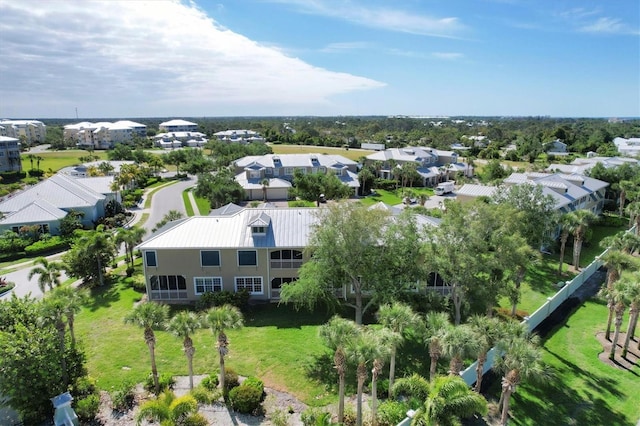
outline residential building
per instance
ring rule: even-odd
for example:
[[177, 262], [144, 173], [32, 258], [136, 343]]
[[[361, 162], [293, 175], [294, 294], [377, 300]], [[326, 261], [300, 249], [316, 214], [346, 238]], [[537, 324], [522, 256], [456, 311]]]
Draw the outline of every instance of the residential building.
[[367, 164], [379, 164], [378, 177], [385, 179], [391, 179], [394, 174], [393, 167], [401, 168], [403, 164], [410, 162], [417, 163], [417, 171], [422, 179], [421, 186], [434, 186], [443, 181], [453, 179], [456, 173], [462, 173], [467, 176], [471, 176], [473, 172], [472, 168], [465, 163], [458, 162], [458, 154], [452, 151], [448, 151], [438, 150], [426, 147], [413, 147], [409, 146], [404, 148], [392, 148], [371, 154], [366, 157]]
[[256, 142], [265, 142], [265, 138], [263, 137], [257, 132], [250, 130], [227, 130], [225, 131], [221, 131], [214, 133], [215, 138], [220, 141], [229, 142], [249, 143]]
[[46, 126], [41, 121], [33, 120], [0, 120], [0, 135], [15, 138], [19, 140], [23, 140], [29, 145], [41, 143], [44, 143], [46, 138]]
[[4, 136], [0, 136], [0, 172], [18, 172], [22, 171], [19, 140], [17, 138]]
[[16, 230], [27, 225], [39, 225], [53, 235], [59, 233], [59, 221], [71, 210], [82, 213], [81, 221], [85, 227], [92, 227], [97, 220], [104, 216], [106, 203], [112, 199], [116, 199], [117, 195], [111, 188], [113, 176], [89, 178], [74, 178], [65, 174], [59, 173], [21, 192], [5, 197], [0, 202], [0, 211], [4, 215], [0, 220], [0, 232], [7, 230]]
[[[295, 171], [299, 171], [306, 174], [319, 173], [330, 173], [335, 175], [346, 185], [353, 189], [355, 196], [360, 185], [357, 174], [357, 163], [340, 155], [312, 154], [269, 154], [261, 156], [247, 156], [235, 161], [235, 180], [244, 188], [247, 200], [263, 200], [266, 191], [266, 200], [280, 200], [287, 199], [288, 192], [291, 187]], [[263, 186], [265, 178], [269, 184]]]
[[617, 147], [618, 151], [621, 155], [636, 157], [640, 157], [640, 138], [628, 138], [616, 137], [613, 141], [614, 145]]
[[462, 203], [472, 201], [480, 197], [492, 197], [497, 189], [497, 187], [493, 186], [482, 185], [472, 184], [465, 184], [456, 191], [456, 200]]
[[64, 126], [63, 136], [65, 140], [70, 140], [75, 141], [77, 146], [83, 149], [111, 149], [118, 143], [129, 143], [133, 141], [134, 137], [146, 137], [146, 126], [142, 124], [126, 120], [114, 122], [99, 122], [95, 123], [89, 122], [83, 122]]
[[174, 119], [160, 124], [158, 129], [162, 132], [172, 133], [175, 132], [198, 132], [198, 125], [199, 124], [179, 119]]
[[557, 155], [567, 155], [567, 144], [560, 140], [561, 139], [556, 139], [556, 140], [543, 144], [543, 148], [548, 154]]
[[135, 161], [121, 160], [116, 161], [114, 160], [104, 160], [100, 161], [96, 161], [73, 166], [65, 167], [57, 172], [74, 177], [91, 177], [93, 169], [100, 171], [100, 168], [103, 163], [107, 163], [110, 167], [106, 175], [111, 176], [117, 175], [123, 165], [128, 165], [135, 164]]
[[154, 144], [161, 148], [168, 149], [184, 147], [195, 147], [200, 148], [206, 145], [207, 141], [205, 133], [181, 131], [183, 132], [169, 132], [157, 134], [154, 138]]
[[572, 161], [571, 164], [551, 164], [546, 168], [550, 172], [559, 172], [567, 174], [577, 174], [584, 175], [597, 164], [602, 164], [602, 166], [608, 169], [618, 167], [624, 164], [635, 165], [640, 165], [640, 159], [625, 157], [602, 157], [591, 155], [588, 153], [586, 158], [577, 158]]
[[360, 148], [363, 149], [377, 151], [384, 151], [386, 148], [385, 144], [381, 143], [366, 142], [361, 144]]
[[[206, 292], [249, 290], [252, 300], [279, 301], [281, 285], [297, 280], [299, 267], [310, 258], [305, 251], [314, 225], [320, 220], [322, 209], [312, 208], [241, 208], [232, 204], [211, 212], [209, 216], [196, 216], [171, 223], [137, 247], [142, 253], [147, 291], [150, 300], [172, 303], [193, 303]], [[438, 226], [438, 219], [418, 216], [418, 226]], [[350, 295], [346, 285], [338, 291], [341, 297]]]

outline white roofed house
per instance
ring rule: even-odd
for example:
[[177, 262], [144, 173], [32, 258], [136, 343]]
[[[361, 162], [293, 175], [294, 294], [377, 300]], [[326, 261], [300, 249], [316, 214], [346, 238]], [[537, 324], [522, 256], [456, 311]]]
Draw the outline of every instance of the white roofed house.
[[456, 173], [460, 172], [466, 175], [472, 175], [472, 169], [466, 164], [458, 161], [458, 154], [452, 151], [439, 150], [426, 147], [413, 147], [409, 146], [404, 148], [391, 148], [368, 155], [366, 158], [366, 164], [379, 164], [378, 177], [385, 179], [392, 179], [394, 174], [393, 167], [401, 168], [403, 164], [410, 162], [417, 163], [417, 172], [422, 178], [421, 186], [436, 186], [439, 182], [448, 180], [453, 177]]
[[175, 119], [161, 123], [160, 122], [159, 129], [160, 131], [169, 133], [176, 132], [198, 132], [198, 124], [184, 120], [179, 119]]
[[59, 220], [72, 210], [83, 213], [81, 220], [84, 227], [92, 227], [96, 221], [104, 216], [106, 203], [116, 195], [110, 189], [113, 176], [93, 178], [76, 178], [63, 174], [57, 174], [23, 191], [4, 199], [0, 203], [0, 211], [4, 215], [0, 222], [0, 232], [7, 230], [14, 230], [26, 225], [46, 225], [52, 235], [58, 232], [59, 226]]
[[[268, 154], [261, 156], [247, 156], [235, 161], [235, 179], [244, 188], [247, 200], [263, 200], [266, 191], [266, 200], [287, 200], [289, 190], [292, 186], [294, 174], [297, 170], [305, 174], [318, 173], [332, 173], [341, 180], [343, 184], [353, 189], [355, 195], [360, 185], [357, 174], [357, 163], [340, 155], [310, 154]], [[269, 184], [264, 184], [265, 178]]]
[[166, 149], [184, 147], [204, 147], [208, 141], [205, 134], [200, 132], [186, 131], [177, 131], [175, 132], [168, 132], [157, 134], [154, 138], [154, 144], [159, 147]]
[[627, 138], [617, 137], [612, 141], [616, 147], [621, 155], [636, 157], [640, 157], [640, 138]]
[[15, 138], [19, 140], [22, 139], [30, 145], [36, 143], [44, 143], [46, 138], [46, 126], [41, 121], [33, 120], [0, 120], [0, 135]]
[[[309, 254], [305, 252], [313, 227], [321, 218], [322, 208], [241, 208], [232, 204], [211, 212], [209, 216], [196, 216], [179, 221], [173, 226], [161, 230], [137, 247], [142, 253], [147, 291], [150, 300], [171, 303], [193, 303], [206, 292], [232, 291], [248, 290], [252, 300], [278, 301], [282, 284], [297, 280], [299, 267], [309, 259]], [[418, 226], [438, 226], [439, 220], [418, 215]], [[342, 294], [350, 296], [350, 291], [345, 283]]]
[[258, 142], [265, 142], [265, 138], [257, 132], [250, 130], [229, 130], [221, 131], [214, 133], [215, 138], [220, 141], [231, 142], [247, 143]]
[[146, 137], [146, 126], [142, 124], [127, 120], [122, 120], [115, 122], [99, 122], [95, 123], [89, 122], [83, 122], [64, 126], [64, 140], [75, 140], [77, 147], [88, 149], [111, 149], [118, 143], [128, 143], [132, 142], [134, 137]]

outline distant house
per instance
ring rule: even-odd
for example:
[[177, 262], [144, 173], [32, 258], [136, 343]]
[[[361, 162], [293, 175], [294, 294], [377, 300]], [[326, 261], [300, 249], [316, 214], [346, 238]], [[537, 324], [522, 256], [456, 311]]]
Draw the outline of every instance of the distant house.
[[489, 197], [493, 196], [498, 187], [493, 186], [489, 186], [473, 184], [465, 184], [456, 191], [456, 200], [462, 203], [472, 201], [480, 197]]
[[85, 227], [90, 227], [105, 214], [105, 206], [108, 201], [117, 197], [116, 193], [111, 189], [112, 176], [91, 178], [76, 178], [63, 174], [57, 174], [21, 192], [4, 198], [0, 203], [0, 212], [4, 213], [0, 221], [0, 232], [7, 230], [18, 230], [23, 226], [39, 225], [53, 235], [59, 233], [59, 221], [69, 212], [73, 210], [83, 214], [81, 221]]
[[100, 165], [104, 163], [109, 164], [112, 170], [107, 173], [108, 176], [114, 176], [120, 172], [120, 168], [124, 165], [130, 165], [136, 163], [133, 161], [122, 160], [114, 161], [116, 160], [111, 161], [104, 160], [100, 161], [96, 161], [73, 166], [65, 167], [57, 172], [68, 175], [74, 177], [90, 177], [90, 170], [93, 168], [99, 169]]
[[[353, 189], [355, 195], [360, 186], [357, 174], [357, 163], [340, 155], [306, 154], [269, 154], [261, 156], [247, 156], [235, 161], [235, 180], [244, 188], [247, 200], [262, 200], [266, 191], [267, 200], [280, 200], [287, 199], [289, 188], [291, 188], [295, 170], [306, 174], [317, 173], [330, 173], [335, 175], [346, 185]], [[269, 185], [262, 185], [266, 178]]]
[[161, 132], [173, 133], [174, 132], [198, 132], [198, 124], [184, 120], [179, 119], [175, 119], [166, 122], [160, 123], [159, 128]]
[[[150, 300], [172, 303], [193, 303], [206, 292], [211, 292], [248, 290], [252, 300], [278, 301], [282, 284], [297, 281], [300, 267], [309, 259], [309, 254], [305, 251], [314, 225], [320, 220], [322, 209], [314, 208], [240, 208], [234, 204], [212, 211], [209, 216], [188, 218], [160, 231], [137, 247], [142, 252], [147, 293]], [[419, 226], [438, 226], [439, 219], [418, 215], [416, 219]], [[349, 298], [352, 294], [347, 284], [336, 289], [336, 296]], [[392, 217], [399, 211], [391, 209]]]
[[546, 152], [550, 154], [563, 155], [567, 154], [567, 144], [560, 140], [561, 139], [556, 139], [556, 140], [543, 144], [543, 147]]
[[362, 149], [378, 151], [382, 151], [385, 150], [385, 144], [379, 143], [362, 143], [360, 147]]
[[640, 157], [640, 138], [627, 138], [617, 137], [612, 141], [616, 147], [621, 155], [636, 157]]
[[22, 167], [20, 155], [20, 147], [18, 138], [4, 136], [0, 136], [0, 172], [18, 172], [22, 171]]
[[221, 131], [214, 133], [215, 138], [220, 141], [229, 142], [247, 143], [258, 142], [265, 142], [265, 138], [257, 132], [250, 130], [231, 130]]
[[127, 120], [112, 122], [99, 122], [95, 123], [89, 122], [83, 122], [64, 126], [63, 134], [65, 140], [70, 140], [75, 141], [78, 147], [84, 149], [111, 149], [118, 143], [129, 143], [133, 141], [134, 137], [146, 137], [146, 126], [142, 124]]
[[0, 136], [5, 136], [18, 139], [18, 140], [22, 139], [29, 144], [40, 143], [44, 143], [46, 138], [46, 126], [41, 121], [33, 120], [0, 120]]
[[452, 178], [456, 173], [460, 172], [468, 176], [472, 175], [472, 169], [465, 163], [458, 162], [458, 154], [452, 151], [448, 151], [438, 150], [426, 147], [413, 147], [409, 146], [404, 148], [392, 148], [371, 154], [366, 157], [366, 164], [377, 164], [380, 166], [378, 170], [378, 177], [385, 179], [391, 179], [394, 175], [392, 167], [397, 167], [401, 168], [403, 164], [410, 162], [417, 164], [417, 171], [421, 177], [423, 186], [435, 186], [438, 182]]
[[601, 164], [604, 168], [615, 168], [624, 164], [635, 165], [640, 165], [640, 159], [636, 159], [627, 157], [600, 157], [591, 155], [586, 158], [577, 158], [573, 160], [571, 164], [550, 164], [547, 168], [548, 171], [553, 172], [559, 172], [567, 174], [577, 174], [584, 175], [597, 164]]
[[205, 134], [200, 132], [184, 131], [176, 132], [169, 132], [157, 134], [154, 138], [154, 144], [161, 148], [168, 149], [184, 147], [191, 147], [200, 148], [206, 145], [208, 141]]

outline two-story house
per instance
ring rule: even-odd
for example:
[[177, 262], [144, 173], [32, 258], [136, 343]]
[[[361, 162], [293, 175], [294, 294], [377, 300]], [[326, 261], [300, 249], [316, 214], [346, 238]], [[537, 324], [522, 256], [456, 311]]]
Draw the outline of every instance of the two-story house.
[[297, 171], [307, 174], [316, 173], [330, 173], [336, 176], [346, 185], [353, 189], [355, 195], [360, 186], [357, 174], [357, 163], [340, 155], [314, 154], [269, 154], [261, 156], [247, 156], [235, 161], [235, 179], [244, 188], [247, 200], [263, 200], [266, 194], [266, 200], [282, 200], [287, 199], [289, 190], [292, 186], [294, 174]]
[[179, 119], [175, 119], [166, 122], [160, 123], [159, 128], [160, 132], [165, 132], [169, 133], [176, 132], [198, 132], [198, 124], [184, 120]]

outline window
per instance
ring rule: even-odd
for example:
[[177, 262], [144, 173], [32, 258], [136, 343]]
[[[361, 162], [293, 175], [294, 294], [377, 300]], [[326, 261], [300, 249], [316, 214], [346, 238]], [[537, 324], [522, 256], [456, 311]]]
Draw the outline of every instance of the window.
[[251, 294], [263, 294], [262, 277], [235, 277], [235, 291], [247, 290]]
[[151, 300], [162, 300], [185, 299], [187, 298], [186, 283], [185, 277], [180, 275], [164, 275], [160, 276], [150, 276], [150, 288], [151, 290], [149, 296]]
[[263, 226], [253, 226], [252, 229], [252, 233], [255, 234], [265, 234], [266, 232], [266, 228]]
[[218, 277], [195, 277], [194, 280], [195, 294], [199, 295], [207, 292], [219, 292], [223, 290], [222, 282], [222, 278]]
[[272, 175], [273, 173], [273, 168], [266, 168], [265, 173], [267, 175]]
[[322, 166], [323, 167], [319, 167], [321, 168], [319, 169], [321, 173], [326, 173], [326, 167]]
[[203, 250], [200, 252], [201, 258], [201, 266], [220, 266], [220, 255], [219, 251], [207, 251]]
[[298, 268], [302, 266], [303, 260], [303, 254], [301, 250], [284, 249], [286, 250], [273, 251], [270, 255], [270, 264], [271, 268]]
[[285, 175], [287, 175], [292, 176], [294, 173], [294, 168], [290, 167], [286, 167], [285, 170]]
[[241, 249], [238, 253], [238, 266], [257, 266], [257, 252], [254, 250], [243, 251]]
[[262, 177], [261, 174], [261, 173], [258, 169], [257, 171], [253, 170], [250, 173], [250, 177], [254, 179], [258, 179]]
[[147, 267], [157, 267], [157, 263], [156, 252], [154, 251], [146, 251], [145, 254], [145, 263]]
[[297, 168], [297, 171], [304, 175], [305, 173], [306, 175], [306, 168], [302, 167], [304, 168]]
[[273, 278], [271, 281], [271, 288], [274, 289], [280, 289], [282, 285], [283, 284], [288, 283], [292, 283], [298, 280], [298, 278], [294, 277], [288, 277], [286, 278]]

